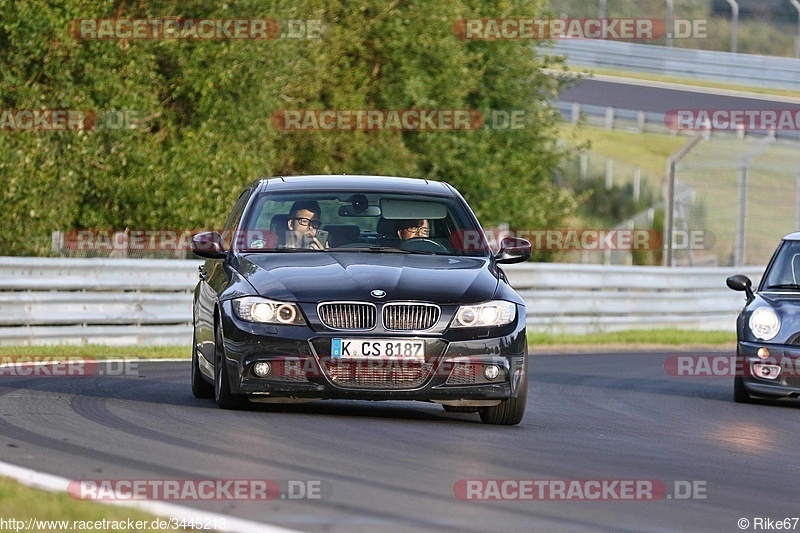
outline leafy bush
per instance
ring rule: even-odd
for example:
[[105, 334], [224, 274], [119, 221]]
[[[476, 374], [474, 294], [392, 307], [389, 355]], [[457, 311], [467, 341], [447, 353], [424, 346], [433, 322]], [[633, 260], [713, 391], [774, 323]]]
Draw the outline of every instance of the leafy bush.
[[[454, 35], [453, 23], [460, 18], [532, 16], [540, 11], [539, 1], [529, 0], [488, 7], [475, 0], [438, 3], [420, 0], [398, 3], [306, 0], [216, 2], [67, 0], [54, 6], [43, 0], [23, 2], [4, 1], [0, 33], [0, 61], [4, 74], [0, 109], [38, 109], [127, 110], [141, 118], [133, 129], [80, 131], [0, 131], [0, 244], [4, 254], [48, 254], [51, 231], [89, 228], [150, 230], [218, 227], [244, 185], [259, 176], [317, 173], [351, 173], [405, 175], [448, 181], [461, 190], [486, 226], [510, 220], [522, 228], [553, 227], [577, 206], [573, 194], [554, 185], [552, 175], [565, 152], [554, 143], [559, 114], [546, 103], [565, 81], [542, 71], [543, 67], [561, 68], [561, 62], [523, 41], [465, 41]], [[71, 19], [144, 17], [322, 19], [326, 29], [324, 39], [251, 41], [120, 40], [78, 41], [67, 32]], [[270, 123], [274, 112], [285, 109], [411, 109], [525, 110], [529, 127], [513, 131], [415, 132], [381, 131], [283, 132]]]

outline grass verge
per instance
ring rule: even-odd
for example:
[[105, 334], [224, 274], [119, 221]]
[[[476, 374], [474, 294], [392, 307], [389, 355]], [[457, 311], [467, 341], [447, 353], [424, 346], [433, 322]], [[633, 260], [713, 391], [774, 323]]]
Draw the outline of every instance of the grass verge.
[[[137, 509], [103, 504], [97, 502], [76, 500], [63, 492], [53, 492], [32, 488], [6, 477], [0, 477], [0, 516], [6, 520], [6, 526], [10, 519], [17, 520], [16, 527], [4, 528], [11, 530], [84, 532], [88, 530], [107, 531], [115, 530], [142, 531], [164, 531], [165, 528], [151, 527], [165, 524], [153, 524], [153, 520], [168, 521]], [[139, 521], [142, 528], [129, 529], [126, 522], [130, 519], [135, 523]], [[27, 529], [29, 519], [34, 519], [33, 528]], [[114, 529], [113, 522], [117, 522], [120, 527]], [[51, 523], [41, 523], [47, 520]]]
[[528, 332], [528, 343], [530, 347], [547, 346], [574, 345], [588, 346], [619, 345], [635, 345], [639, 346], [658, 345], [676, 346], [681, 345], [705, 345], [723, 347], [736, 342], [736, 336], [735, 332], [719, 331], [705, 331], [668, 329], [642, 330], [632, 330], [617, 332], [582, 334], [559, 334], [532, 332]]
[[[575, 345], [678, 345], [713, 345], [722, 346], [736, 341], [736, 333], [721, 331], [703, 331], [672, 329], [658, 329], [654, 330], [631, 330], [619, 332], [580, 334], [563, 334], [528, 332], [528, 342], [531, 347], [542, 346]], [[154, 358], [183, 358], [188, 360], [190, 356], [188, 346], [154, 346], [150, 347], [89, 345], [81, 346], [58, 345], [54, 346], [9, 346], [0, 348], [0, 355], [7, 357], [81, 357], [96, 359], [127, 358], [135, 359]]]
[[0, 346], [0, 357], [78, 357], [98, 360], [123, 358], [130, 359], [149, 359], [182, 358], [188, 359], [191, 357], [189, 345], [163, 346], [114, 346], [86, 344], [88, 345], [58, 345], [36, 346]]
[[[559, 131], [559, 137], [570, 146], [577, 146], [589, 141], [591, 145], [590, 152], [641, 167], [645, 174], [660, 177], [664, 175], [668, 158], [677, 151], [688, 141], [686, 137], [655, 133], [635, 133], [616, 130], [607, 130], [603, 128], [587, 125], [576, 127], [570, 124], [564, 124]], [[650, 185], [660, 187], [662, 183], [654, 183]]]

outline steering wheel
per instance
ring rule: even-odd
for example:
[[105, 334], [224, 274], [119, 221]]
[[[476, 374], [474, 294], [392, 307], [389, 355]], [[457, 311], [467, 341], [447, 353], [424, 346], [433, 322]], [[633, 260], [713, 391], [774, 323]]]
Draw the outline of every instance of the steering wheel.
[[438, 252], [451, 253], [445, 245], [432, 239], [424, 237], [413, 237], [402, 242], [399, 247], [402, 249], [417, 251], [430, 252], [434, 253]]

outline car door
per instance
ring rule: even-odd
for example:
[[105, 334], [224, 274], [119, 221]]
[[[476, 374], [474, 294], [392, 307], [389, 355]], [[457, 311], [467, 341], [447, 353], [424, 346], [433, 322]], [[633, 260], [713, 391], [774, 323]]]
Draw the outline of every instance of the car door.
[[[199, 348], [199, 352], [209, 363], [213, 364], [214, 358], [214, 310], [219, 300], [219, 295], [230, 285], [231, 275], [230, 255], [225, 259], [207, 259], [200, 269], [200, 279], [195, 294], [195, 341]], [[238, 227], [245, 209], [252, 193], [252, 188], [247, 188], [240, 196], [222, 229], [223, 244], [226, 250], [230, 251], [235, 238], [235, 232]]]

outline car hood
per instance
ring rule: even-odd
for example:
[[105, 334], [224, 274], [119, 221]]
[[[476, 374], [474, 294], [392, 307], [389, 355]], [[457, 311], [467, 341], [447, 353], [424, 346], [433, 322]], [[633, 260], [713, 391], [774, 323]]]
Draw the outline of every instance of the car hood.
[[488, 258], [365, 252], [301, 252], [297, 253], [254, 253], [239, 255], [237, 270], [255, 288], [259, 295], [273, 299], [303, 302], [331, 300], [381, 301], [369, 294], [374, 290], [385, 291], [384, 301], [399, 300], [419, 300], [440, 303], [474, 303], [491, 299], [495, 292], [499, 281]]

